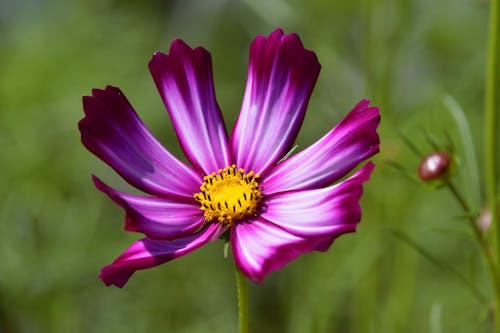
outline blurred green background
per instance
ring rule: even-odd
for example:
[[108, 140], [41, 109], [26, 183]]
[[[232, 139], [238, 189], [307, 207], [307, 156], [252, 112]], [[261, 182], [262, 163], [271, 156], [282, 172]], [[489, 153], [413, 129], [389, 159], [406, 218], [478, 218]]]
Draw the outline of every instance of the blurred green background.
[[429, 132], [441, 145], [453, 141], [458, 162], [456, 182], [467, 191], [468, 200], [479, 208], [481, 190], [471, 160], [467, 160], [463, 143], [464, 131], [460, 131], [442, 99], [451, 95], [464, 109], [478, 157], [481, 162], [483, 83], [488, 2], [479, 0], [347, 0], [341, 1], [227, 0], [130, 1], [108, 0], [0, 0], [0, 291], [0, 333], [35, 332], [235, 332], [238, 328], [233, 262], [223, 258], [223, 242], [215, 242], [187, 256], [151, 270], [137, 272], [124, 289], [104, 286], [97, 276], [102, 266], [109, 263], [140, 235], [122, 232], [123, 211], [93, 187], [89, 176], [93, 173], [121, 190], [131, 190], [115, 173], [81, 146], [77, 122], [83, 115], [80, 97], [108, 84], [120, 87], [157, 138], [180, 157], [180, 151], [164, 108], [146, 66], [154, 50], [167, 51], [173, 38], [182, 38], [192, 46], [202, 45], [212, 53], [217, 97], [229, 127], [233, 124], [240, 107], [246, 78], [249, 44], [256, 35], [269, 33], [277, 27], [300, 35], [306, 47], [316, 52], [323, 67], [298, 141], [299, 149], [317, 140], [338, 121], [363, 97], [382, 108], [381, 153], [374, 159], [378, 166], [362, 197], [363, 219], [357, 232], [339, 238], [328, 252], [307, 254], [267, 278], [262, 285], [250, 285], [252, 332], [340, 332], [345, 333], [390, 332], [489, 332], [488, 305], [480, 302], [457, 276], [423, 256], [394, 233], [405, 234], [434, 256], [452, 266], [486, 295], [492, 294], [481, 256], [456, 203], [446, 191], [436, 191], [414, 181], [388, 166], [387, 160], [402, 164], [412, 177], [420, 161], [401, 140], [401, 133], [423, 151], [431, 150], [424, 133]]

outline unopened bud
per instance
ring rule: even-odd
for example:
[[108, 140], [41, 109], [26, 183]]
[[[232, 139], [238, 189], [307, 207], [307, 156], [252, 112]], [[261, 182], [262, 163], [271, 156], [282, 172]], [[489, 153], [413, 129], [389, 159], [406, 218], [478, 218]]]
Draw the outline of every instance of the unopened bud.
[[482, 232], [487, 232], [490, 227], [492, 221], [492, 217], [491, 212], [488, 208], [483, 208], [479, 216], [476, 221], [477, 225]]
[[442, 151], [438, 151], [426, 156], [421, 162], [418, 169], [418, 175], [421, 180], [426, 181], [438, 179], [443, 178], [447, 173], [449, 169], [451, 162], [451, 156], [446, 152]]

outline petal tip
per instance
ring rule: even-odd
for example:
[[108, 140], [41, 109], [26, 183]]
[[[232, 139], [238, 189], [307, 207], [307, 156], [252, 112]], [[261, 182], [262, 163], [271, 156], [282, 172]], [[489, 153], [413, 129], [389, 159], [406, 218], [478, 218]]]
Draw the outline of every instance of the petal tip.
[[185, 42], [182, 39], [178, 38], [174, 40], [173, 40], [171, 44], [169, 49], [169, 53], [175, 53], [179, 51], [192, 51], [192, 48]]
[[122, 271], [113, 269], [113, 268], [109, 266], [105, 266], [101, 271], [99, 275], [99, 279], [101, 279], [106, 286], [114, 285], [119, 288], [123, 288], [128, 281], [131, 276], [132, 276], [133, 272], [127, 271]]

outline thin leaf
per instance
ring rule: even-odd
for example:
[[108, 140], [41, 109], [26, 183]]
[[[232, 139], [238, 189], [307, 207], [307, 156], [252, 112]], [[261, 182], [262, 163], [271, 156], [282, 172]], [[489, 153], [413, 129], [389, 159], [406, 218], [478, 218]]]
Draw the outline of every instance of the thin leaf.
[[399, 231], [395, 230], [390, 230], [393, 235], [407, 244], [432, 263], [438, 267], [442, 269], [447, 271], [453, 275], [468, 288], [478, 301], [479, 303], [484, 304], [488, 302], [486, 298], [476, 286], [467, 279], [463, 274], [456, 270], [453, 266], [449, 265], [446, 261], [441, 260], [428, 251], [409, 236]]
[[420, 180], [407, 170], [400, 164], [394, 161], [385, 161], [385, 164], [397, 171], [400, 172], [407, 178], [411, 181], [418, 184], [420, 183]]
[[298, 145], [296, 145], [290, 149], [285, 155], [283, 158], [278, 161], [278, 163], [280, 163], [288, 158], [298, 147]]
[[470, 193], [469, 197], [473, 198], [474, 204], [477, 207], [481, 201], [480, 188], [479, 174], [476, 155], [469, 125], [463, 110], [455, 99], [449, 95], [448, 95], [443, 98], [443, 103], [452, 116], [456, 123], [461, 138], [466, 167], [468, 171], [468, 175], [465, 180]]
[[405, 135], [400, 132], [399, 131], [399, 135], [403, 141], [410, 149], [417, 157], [422, 158], [426, 155], [416, 147], [411, 140], [406, 137]]

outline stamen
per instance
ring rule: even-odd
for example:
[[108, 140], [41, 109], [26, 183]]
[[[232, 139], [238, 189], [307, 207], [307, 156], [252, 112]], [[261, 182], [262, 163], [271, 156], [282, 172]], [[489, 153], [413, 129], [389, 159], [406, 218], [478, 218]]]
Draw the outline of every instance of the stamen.
[[215, 172], [204, 177], [204, 181], [200, 187], [200, 191], [194, 195], [195, 200], [200, 203], [200, 207], [203, 211], [207, 222], [217, 222], [222, 223], [230, 227], [232, 224], [255, 215], [258, 211], [262, 196], [258, 181], [259, 175], [251, 171], [245, 174], [245, 170], [241, 168], [237, 169], [235, 164], [219, 170], [217, 174]]

